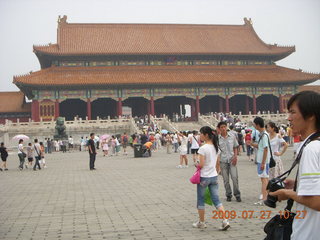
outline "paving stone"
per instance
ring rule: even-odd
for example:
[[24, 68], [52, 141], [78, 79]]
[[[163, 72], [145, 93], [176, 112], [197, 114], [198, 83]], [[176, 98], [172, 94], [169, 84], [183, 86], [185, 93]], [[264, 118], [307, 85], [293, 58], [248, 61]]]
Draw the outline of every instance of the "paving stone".
[[[263, 239], [265, 235], [262, 228], [269, 219], [260, 219], [260, 211], [271, 211], [271, 217], [284, 207], [285, 203], [279, 203], [276, 209], [271, 209], [267, 207], [258, 207], [253, 205], [259, 196], [260, 182], [256, 174], [256, 165], [248, 161], [245, 155], [240, 156], [238, 166], [240, 187], [243, 202], [226, 202], [221, 175], [219, 179], [219, 191], [221, 200], [228, 211], [235, 211], [238, 216], [230, 221], [231, 227], [226, 233], [218, 230], [222, 220], [212, 219], [214, 207], [206, 206], [206, 219], [208, 226], [206, 230], [193, 229], [191, 224], [197, 220], [196, 199], [196, 186], [189, 183], [189, 179], [195, 169], [191, 167], [184, 169], [176, 169], [179, 159], [179, 154], [167, 155], [164, 150], [156, 151], [151, 158], [133, 158], [133, 153], [131, 149], [128, 156], [104, 157], [99, 153], [96, 162], [96, 171], [88, 171], [88, 152], [55, 153], [46, 155], [48, 168], [35, 172], [29, 169], [21, 171], [17, 170], [18, 159], [17, 155], [10, 155], [8, 159], [9, 171], [0, 173], [0, 188], [0, 239], [125, 239], [169, 239], [174, 240], [185, 239], [238, 239]], [[293, 151], [290, 146], [283, 158], [284, 165], [287, 170], [292, 162]], [[255, 211], [253, 218], [244, 219], [241, 214], [246, 211]]]

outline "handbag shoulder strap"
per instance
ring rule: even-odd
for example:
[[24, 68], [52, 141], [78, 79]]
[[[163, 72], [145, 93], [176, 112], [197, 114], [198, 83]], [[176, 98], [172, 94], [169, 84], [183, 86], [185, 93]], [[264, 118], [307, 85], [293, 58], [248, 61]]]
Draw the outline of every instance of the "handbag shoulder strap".
[[38, 156], [40, 156], [39, 152], [38, 151], [36, 146], [34, 144], [34, 147], [36, 151]]
[[258, 145], [261, 139], [262, 139], [263, 135], [266, 135], [268, 140], [268, 144], [271, 156], [273, 159], [273, 156], [271, 148], [270, 140], [268, 135], [264, 132], [263, 133], [260, 137], [258, 143]]
[[[273, 153], [272, 152], [270, 140], [268, 135], [266, 134], [268, 141], [269, 148], [272, 159], [273, 157]], [[264, 134], [265, 134], [265, 133], [264, 132]]]

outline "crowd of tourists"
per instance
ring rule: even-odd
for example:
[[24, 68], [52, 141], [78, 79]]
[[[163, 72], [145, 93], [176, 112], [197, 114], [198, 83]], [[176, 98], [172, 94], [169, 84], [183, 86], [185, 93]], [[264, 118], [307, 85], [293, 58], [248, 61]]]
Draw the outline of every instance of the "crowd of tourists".
[[[289, 101], [287, 106], [289, 113], [288, 119], [290, 123], [289, 127], [278, 127], [274, 122], [265, 123], [261, 117], [256, 117], [253, 122], [254, 129], [245, 131], [245, 143], [250, 153], [249, 158], [250, 162], [251, 148], [256, 149], [255, 156], [257, 167], [257, 174], [261, 181], [261, 200], [254, 205], [266, 205], [270, 207], [275, 207], [275, 201], [288, 200], [285, 210], [289, 212], [287, 218], [280, 221], [281, 217], [276, 216], [269, 221], [265, 230], [268, 239], [318, 239], [320, 232], [318, 225], [320, 218], [320, 102], [320, 95], [310, 91], [296, 93]], [[197, 183], [197, 205], [199, 220], [192, 225], [197, 228], [205, 228], [206, 224], [204, 218], [205, 214], [204, 205], [206, 188], [208, 188], [210, 197], [214, 205], [224, 218], [220, 230], [227, 230], [231, 225], [225, 217], [225, 210], [219, 199], [217, 178], [220, 172], [224, 182], [226, 201], [232, 201], [232, 193], [235, 197], [237, 202], [241, 202], [241, 196], [238, 183], [237, 156], [241, 149], [245, 152], [245, 148], [239, 148], [239, 131], [234, 131], [232, 127], [227, 131], [228, 124], [221, 120], [215, 130], [208, 127], [201, 127], [200, 132], [199, 145], [195, 164], [200, 173], [199, 182], [194, 182], [194, 175], [192, 179], [193, 183]], [[284, 173], [281, 157], [285, 152], [293, 137], [302, 142], [296, 148], [295, 160], [290, 169]], [[295, 214], [289, 214], [293, 205], [296, 201], [297, 213], [307, 213], [302, 217], [295, 217]], [[286, 178], [297, 164], [299, 165], [295, 180]], [[229, 182], [230, 175], [233, 183], [233, 194]], [[274, 238], [280, 234], [282, 238]]]
[[[276, 200], [286, 200], [291, 199], [297, 203], [297, 210], [307, 212], [306, 217], [293, 219], [291, 239], [317, 239], [320, 233], [317, 225], [320, 220], [320, 95], [310, 91], [297, 93], [288, 101], [288, 125], [278, 125], [271, 121], [266, 123], [262, 117], [255, 117], [252, 128], [238, 123], [235, 119], [231, 120], [222, 115], [217, 116], [221, 120], [214, 129], [207, 126], [203, 127], [199, 131], [163, 132], [153, 124], [149, 124], [143, 133], [130, 135], [126, 134], [109, 136], [104, 138], [97, 137], [92, 132], [89, 138], [80, 138], [80, 151], [85, 150], [89, 152], [90, 159], [89, 164], [90, 170], [95, 170], [95, 161], [97, 150], [101, 148], [103, 156], [118, 156], [123, 150], [123, 155], [127, 155], [127, 146], [141, 145], [145, 150], [145, 156], [151, 156], [151, 153], [165, 147], [166, 154], [179, 153], [179, 163], [176, 168], [186, 168], [193, 164], [199, 173], [199, 182], [197, 182], [197, 207], [199, 218], [192, 226], [198, 228], [206, 228], [205, 217], [205, 195], [208, 190], [211, 201], [218, 211], [223, 213], [221, 230], [226, 230], [231, 226], [225, 214], [225, 209], [220, 199], [218, 188], [218, 175], [222, 176], [225, 192], [226, 201], [231, 202], [234, 196], [236, 202], [242, 202], [238, 176], [238, 156], [242, 153], [246, 153], [248, 161], [256, 165], [257, 175], [261, 184], [261, 191], [256, 195], [260, 198], [253, 205], [262, 206], [268, 203], [270, 196], [274, 196]], [[37, 138], [26, 146], [21, 138], [18, 145], [19, 169], [30, 168], [34, 170], [45, 168], [45, 154], [60, 150], [54, 140], [47, 139], [43, 142], [38, 142]], [[291, 144], [294, 148], [294, 154], [295, 160], [291, 170], [295, 164], [299, 164], [296, 180], [288, 179], [280, 179], [284, 186], [278, 190], [271, 190], [269, 185], [272, 180], [286, 173], [282, 163], [281, 157]], [[8, 170], [6, 163], [8, 152], [2, 142], [0, 147], [2, 163], [0, 170]], [[74, 148], [72, 136], [67, 141], [69, 148]], [[192, 160], [187, 159], [191, 153]], [[146, 122], [140, 122], [144, 126]], [[232, 189], [230, 182], [230, 177], [232, 182]]]
[[[25, 140], [21, 139], [18, 142], [18, 149], [17, 153], [18, 153], [19, 164], [18, 168], [21, 172], [24, 168], [27, 169], [40, 170], [47, 167], [46, 165], [45, 154], [46, 153], [45, 148], [44, 142], [39, 142], [38, 139], [34, 139], [34, 143], [33, 144], [29, 142], [25, 147], [24, 145], [24, 141]], [[0, 169], [0, 171], [8, 171], [7, 162], [8, 152], [3, 142], [1, 144], [0, 150], [2, 162]]]

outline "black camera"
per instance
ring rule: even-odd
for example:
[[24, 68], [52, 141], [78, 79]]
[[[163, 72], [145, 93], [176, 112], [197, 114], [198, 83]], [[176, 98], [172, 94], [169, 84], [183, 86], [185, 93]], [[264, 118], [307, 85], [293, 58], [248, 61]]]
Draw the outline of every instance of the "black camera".
[[[280, 189], [284, 189], [285, 186], [283, 182], [286, 179], [284, 178], [274, 178], [269, 181], [267, 186], [267, 190], [269, 190], [269, 192], [274, 192]], [[270, 196], [268, 193], [267, 200], [264, 201], [264, 204], [269, 207], [275, 208], [276, 207], [276, 203], [278, 200], [279, 199], [275, 196]]]

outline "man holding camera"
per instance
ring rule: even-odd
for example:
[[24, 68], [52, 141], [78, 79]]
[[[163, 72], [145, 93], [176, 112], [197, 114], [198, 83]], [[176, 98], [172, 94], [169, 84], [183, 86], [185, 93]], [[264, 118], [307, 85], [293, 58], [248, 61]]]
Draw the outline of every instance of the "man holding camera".
[[[320, 94], [310, 91], [304, 91], [296, 94], [290, 99], [287, 105], [289, 113], [289, 119], [293, 134], [300, 134], [303, 140], [297, 152], [297, 155], [302, 150], [297, 179], [297, 190], [293, 191], [295, 181], [291, 179], [284, 181], [285, 185], [285, 189], [281, 189], [274, 192], [269, 192], [269, 195], [277, 197], [279, 201], [284, 200], [291, 199], [296, 202], [296, 210], [300, 212], [305, 212], [306, 214], [301, 217], [295, 217], [293, 221], [291, 239], [294, 240], [305, 240], [303, 239], [314, 240], [319, 239], [320, 233], [319, 223], [320, 221], [320, 138]], [[306, 143], [305, 148], [302, 147]]]
[[267, 192], [266, 188], [268, 183], [269, 175], [268, 176], [269, 170], [270, 151], [269, 148], [269, 136], [264, 127], [264, 120], [260, 117], [256, 117], [253, 122], [254, 122], [254, 126], [256, 130], [258, 130], [260, 134], [259, 136], [258, 143], [251, 143], [251, 146], [257, 148], [257, 152], [256, 156], [257, 166], [258, 176], [260, 177], [261, 183], [261, 189], [262, 199], [255, 203], [255, 205], [264, 205], [263, 201], [267, 199]]

